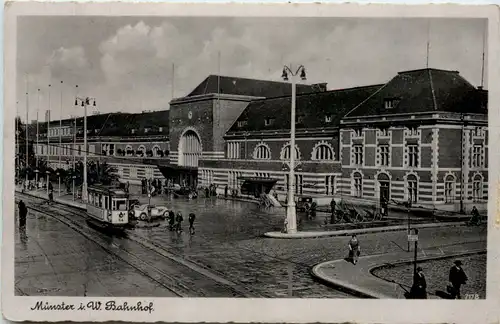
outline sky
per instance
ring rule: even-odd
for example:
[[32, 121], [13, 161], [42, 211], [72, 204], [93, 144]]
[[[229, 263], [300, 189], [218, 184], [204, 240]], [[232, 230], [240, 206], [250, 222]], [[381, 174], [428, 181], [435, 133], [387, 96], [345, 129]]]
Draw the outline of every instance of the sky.
[[[17, 47], [17, 111], [24, 121], [28, 107], [28, 120], [35, 120], [38, 106], [40, 121], [44, 120], [45, 110], [51, 109], [51, 119], [68, 118], [75, 115], [83, 116], [83, 108], [74, 106], [75, 96], [96, 98], [96, 107], [90, 107], [88, 113], [129, 112], [167, 110], [172, 97], [184, 97], [210, 74], [280, 81], [283, 64], [304, 65], [307, 71], [308, 83], [328, 82], [328, 89], [339, 89], [387, 82], [400, 71], [425, 68], [427, 60], [427, 43], [429, 43], [429, 67], [457, 71], [476, 87], [481, 84], [482, 53], [487, 21], [480, 19], [440, 19], [298, 18], [163, 17], [26, 16], [18, 18]], [[487, 89], [487, 72], [483, 82]]]

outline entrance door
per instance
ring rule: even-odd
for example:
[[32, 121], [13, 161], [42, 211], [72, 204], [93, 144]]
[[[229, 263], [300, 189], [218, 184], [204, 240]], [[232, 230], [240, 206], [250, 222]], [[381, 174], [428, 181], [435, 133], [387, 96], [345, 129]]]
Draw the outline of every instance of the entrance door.
[[390, 181], [389, 177], [385, 174], [379, 174], [377, 178], [377, 179], [379, 183], [379, 199], [380, 203], [381, 211], [383, 215], [387, 215], [388, 211], [388, 204], [390, 197]]
[[390, 184], [389, 181], [380, 181], [380, 202], [381, 204], [388, 201], [389, 199], [390, 188]]

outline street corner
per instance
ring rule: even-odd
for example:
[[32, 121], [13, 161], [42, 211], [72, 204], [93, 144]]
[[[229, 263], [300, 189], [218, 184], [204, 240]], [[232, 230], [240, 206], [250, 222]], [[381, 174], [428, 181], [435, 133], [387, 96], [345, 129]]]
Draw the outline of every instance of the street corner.
[[[310, 269], [310, 273], [313, 278], [325, 285], [361, 298], [378, 299], [390, 299], [395, 297], [388, 296], [364, 287], [363, 283], [365, 282], [367, 278], [362, 278], [368, 275], [363, 272], [363, 268], [354, 266], [344, 259], [321, 262]], [[370, 281], [377, 278], [373, 276], [368, 272], [368, 274]], [[352, 280], [357, 277], [360, 280]], [[366, 287], [371, 287], [374, 285], [371, 284]], [[346, 266], [350, 268], [348, 270]]]

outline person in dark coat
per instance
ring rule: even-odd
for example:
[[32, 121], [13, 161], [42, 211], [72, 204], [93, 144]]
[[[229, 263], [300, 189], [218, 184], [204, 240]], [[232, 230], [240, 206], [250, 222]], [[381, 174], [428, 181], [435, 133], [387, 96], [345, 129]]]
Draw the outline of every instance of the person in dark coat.
[[175, 214], [171, 209], [169, 212], [169, 230], [172, 231], [174, 230], [175, 218]]
[[310, 210], [311, 219], [315, 219], [316, 217], [316, 212], [317, 204], [316, 202], [312, 202]]
[[356, 235], [354, 234], [353, 233], [351, 240], [350, 240], [348, 245], [349, 249], [349, 258], [355, 266], [356, 262], [357, 263], [360, 253], [360, 245]]
[[427, 294], [426, 287], [427, 289], [426, 280], [423, 271], [421, 267], [417, 267], [415, 275], [414, 273], [414, 280], [413, 285], [411, 289], [411, 295], [413, 299], [427, 299]]
[[49, 204], [52, 204], [53, 202], [53, 190], [50, 190], [49, 188], [49, 197], [48, 195], [49, 200]]
[[19, 214], [19, 228], [23, 229], [24, 228], [26, 227], [26, 219], [28, 211], [28, 210], [25, 203], [21, 200], [20, 200], [18, 204]]
[[228, 186], [226, 185], [224, 189], [224, 197], [227, 198], [228, 194]]
[[53, 191], [53, 186], [51, 182], [49, 182], [48, 189], [49, 187], [49, 192], [52, 191]]
[[205, 194], [208, 199], [210, 196], [210, 191], [208, 187], [206, 187], [205, 190]]
[[460, 260], [456, 260], [454, 266], [451, 267], [449, 274], [449, 280], [451, 284], [452, 288], [451, 294], [454, 300], [455, 299], [461, 299], [461, 294], [460, 289], [463, 284], [467, 284], [466, 283], [468, 279], [467, 276], [462, 268], [462, 263]]
[[190, 213], [188, 218], [189, 224], [189, 231], [192, 236], [195, 232], [194, 226], [194, 222], [196, 217], [194, 213]]
[[181, 213], [182, 212], [178, 212], [175, 221], [176, 219], [176, 229], [178, 233], [182, 232], [182, 225], [183, 217]]

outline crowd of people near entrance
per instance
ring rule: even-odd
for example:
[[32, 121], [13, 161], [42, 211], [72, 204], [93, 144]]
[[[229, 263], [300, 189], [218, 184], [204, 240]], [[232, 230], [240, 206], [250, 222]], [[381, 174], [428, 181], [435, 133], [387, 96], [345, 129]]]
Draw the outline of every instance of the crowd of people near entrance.
[[[169, 211], [168, 220], [168, 227], [169, 231], [173, 232], [177, 232], [179, 234], [183, 232], [182, 226], [182, 222], [185, 221], [181, 212], [176, 213], [172, 210]], [[189, 229], [188, 229], [190, 234], [193, 235], [195, 234], [194, 221], [195, 223], [196, 216], [194, 213], [190, 213], [188, 216]]]

